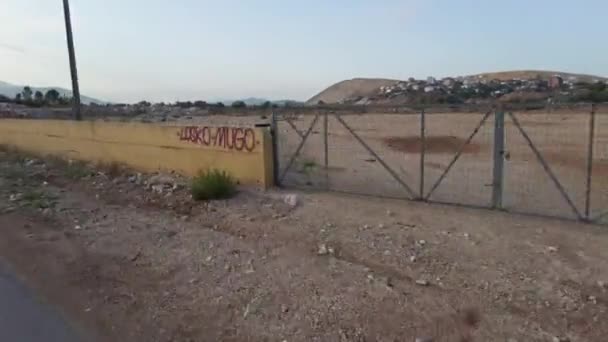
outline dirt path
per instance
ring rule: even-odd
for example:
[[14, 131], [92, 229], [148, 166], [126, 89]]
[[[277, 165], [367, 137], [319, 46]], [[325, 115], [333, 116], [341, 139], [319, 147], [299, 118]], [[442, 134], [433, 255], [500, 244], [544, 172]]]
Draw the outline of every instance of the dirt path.
[[0, 158], [0, 253], [52, 302], [56, 303], [79, 323], [109, 341], [413, 341], [417, 337], [434, 336], [437, 341], [551, 341], [555, 338], [572, 341], [603, 341], [607, 333], [608, 235], [597, 227], [490, 212], [330, 194], [298, 194], [299, 204], [294, 209], [283, 202], [283, 193], [244, 191], [229, 201], [193, 204], [179, 177], [137, 175], [120, 172], [93, 173], [53, 161], [42, 162], [5, 153]]

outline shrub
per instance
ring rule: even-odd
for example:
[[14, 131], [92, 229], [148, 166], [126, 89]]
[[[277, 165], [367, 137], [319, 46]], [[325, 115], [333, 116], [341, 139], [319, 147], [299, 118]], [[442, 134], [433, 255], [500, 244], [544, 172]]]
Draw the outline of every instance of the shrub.
[[85, 163], [81, 161], [68, 161], [65, 166], [64, 172], [65, 176], [71, 179], [75, 180], [87, 177], [91, 175], [92, 173]]
[[198, 200], [202, 200], [223, 199], [232, 197], [236, 191], [236, 183], [232, 176], [227, 173], [227, 172], [214, 169], [200, 173], [192, 179], [191, 191], [193, 199]]

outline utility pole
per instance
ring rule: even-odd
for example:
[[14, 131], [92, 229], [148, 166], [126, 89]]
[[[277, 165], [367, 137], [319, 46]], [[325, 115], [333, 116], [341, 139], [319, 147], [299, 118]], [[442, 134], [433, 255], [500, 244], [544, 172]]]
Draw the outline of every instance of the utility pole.
[[80, 96], [77, 72], [72, 30], [70, 13], [69, 4], [68, 0], [63, 0], [64, 13], [68, 48], [70, 68], [71, 74], [72, 83], [73, 101], [73, 118], [76, 120], [82, 120], [80, 109]]

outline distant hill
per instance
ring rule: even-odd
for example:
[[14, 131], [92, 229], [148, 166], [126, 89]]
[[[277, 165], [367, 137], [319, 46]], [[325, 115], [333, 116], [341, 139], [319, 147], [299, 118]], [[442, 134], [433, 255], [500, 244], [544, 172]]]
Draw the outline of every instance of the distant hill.
[[359, 78], [341, 81], [327, 88], [307, 101], [306, 104], [310, 105], [314, 105], [321, 101], [325, 103], [337, 103], [345, 99], [360, 96], [369, 96], [377, 91], [382, 86], [387, 86], [395, 83], [399, 80], [383, 79]]
[[[380, 87], [385, 87], [395, 85], [400, 80], [384, 79], [356, 78], [349, 80], [345, 80], [332, 85], [306, 101], [306, 105], [314, 105], [321, 101], [328, 104], [339, 103], [349, 99], [360, 97], [364, 98], [373, 97], [378, 94]], [[476, 75], [464, 76], [464, 78], [490, 80], [494, 79], [502, 81], [506, 80], [519, 79], [525, 80], [538, 78], [546, 80], [555, 75], [560, 75], [565, 78], [576, 77], [578, 82], [582, 82], [591, 83], [596, 80], [603, 81], [607, 81], [607, 78], [598, 76], [550, 71], [526, 70], [510, 71], [486, 73]]]
[[267, 101], [280, 106], [284, 106], [285, 104], [294, 105], [299, 105], [303, 103], [301, 102], [287, 99], [283, 100], [277, 100], [273, 101], [263, 98], [250, 97], [242, 99], [234, 100], [227, 100], [227, 99], [216, 101], [210, 101], [210, 103], [218, 102], [222, 102], [224, 105], [229, 106], [236, 101], [242, 101], [248, 106], [258, 106], [263, 104]]
[[[0, 81], [0, 94], [4, 95], [10, 98], [14, 98], [17, 94], [22, 92], [24, 85], [16, 85], [6, 82]], [[38, 87], [30, 86], [33, 92], [40, 91], [45, 94], [49, 89], [54, 89], [59, 92], [61, 96], [72, 97], [72, 91], [64, 88], [58, 87]], [[93, 98], [86, 96], [81, 95], [81, 102], [84, 104], [89, 104], [93, 103], [98, 104], [103, 104], [108, 103], [108, 101], [104, 101]]]

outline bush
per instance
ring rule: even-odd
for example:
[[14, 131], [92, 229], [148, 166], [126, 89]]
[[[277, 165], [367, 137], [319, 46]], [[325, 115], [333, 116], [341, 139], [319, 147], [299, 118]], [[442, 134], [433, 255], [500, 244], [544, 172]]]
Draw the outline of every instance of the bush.
[[236, 183], [232, 176], [227, 173], [226, 171], [213, 170], [202, 172], [192, 180], [191, 191], [193, 199], [198, 200], [202, 200], [223, 199], [232, 197], [236, 191]]

